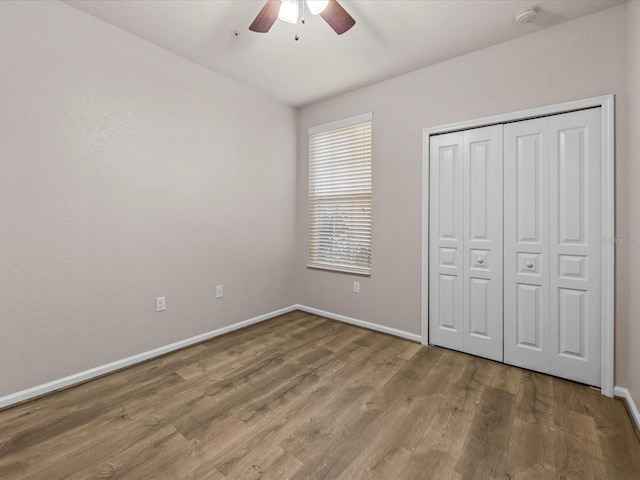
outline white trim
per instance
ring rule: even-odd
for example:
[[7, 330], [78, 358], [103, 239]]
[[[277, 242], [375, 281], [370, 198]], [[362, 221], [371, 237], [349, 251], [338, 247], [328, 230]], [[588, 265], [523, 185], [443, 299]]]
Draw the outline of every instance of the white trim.
[[421, 278], [422, 276], [421, 303], [421, 343], [428, 346], [429, 340], [428, 335], [429, 327], [428, 323], [429, 319], [428, 315], [429, 305], [429, 265], [428, 261], [429, 257], [429, 210], [430, 206], [429, 199], [430, 192], [429, 188], [430, 182], [430, 165], [429, 161], [430, 155], [430, 150], [429, 139], [430, 133], [429, 129], [424, 129], [423, 134], [423, 150], [422, 177], [422, 211], [421, 215], [422, 223], [422, 246], [421, 250], [422, 260]]
[[[614, 395], [614, 348], [615, 276], [615, 242], [605, 242], [603, 237], [602, 265], [602, 324], [601, 373], [602, 377], [601, 384], [602, 393], [610, 397]], [[603, 96], [600, 103], [602, 118], [602, 232], [605, 238], [613, 239], [615, 234], [615, 179], [614, 172], [615, 150], [614, 123], [614, 95]]]
[[351, 274], [365, 276], [371, 276], [371, 272], [370, 269], [358, 268], [340, 267], [311, 263], [306, 264], [306, 268], [336, 272], [348, 273]]
[[366, 113], [344, 119], [335, 121], [320, 125], [308, 128], [308, 134], [310, 135], [319, 133], [339, 128], [350, 126], [369, 121], [372, 121], [373, 116], [373, 112]]
[[[602, 184], [602, 223], [602, 233], [604, 238], [614, 238], [614, 201], [615, 197], [614, 168], [615, 153], [614, 142], [614, 95], [600, 96], [487, 117], [423, 129], [422, 222], [422, 303], [421, 322], [422, 332], [421, 339], [423, 344], [428, 344], [428, 274], [429, 270], [428, 257], [429, 237], [428, 233], [429, 157], [429, 137], [433, 135], [503, 123], [511, 122], [589, 108], [600, 107], [602, 112], [602, 153], [603, 157]], [[614, 287], [615, 273], [614, 242], [603, 242], [602, 317], [602, 359], [601, 388], [602, 394], [611, 397], [614, 393]]]
[[416, 342], [421, 342], [421, 337], [419, 334], [415, 334], [401, 330], [365, 321], [342, 315], [337, 314], [299, 304], [294, 306], [296, 309], [338, 321], [365, 328], [371, 330], [377, 331]]
[[192, 337], [135, 355], [100, 366], [40, 385], [17, 392], [0, 398], [0, 408], [2, 408], [34, 398], [58, 390], [93, 379], [153, 358], [187, 347], [253, 324], [258, 323], [283, 314], [288, 313], [297, 309], [297, 305], [293, 305], [261, 315]]
[[616, 386], [613, 392], [616, 397], [621, 397], [625, 400], [638, 429], [640, 430], [640, 412], [633, 399], [629, 390], [626, 388]]
[[606, 104], [613, 108], [613, 94], [589, 98], [539, 107], [502, 114], [485, 117], [454, 123], [432, 127], [425, 128], [422, 132], [427, 132], [431, 135], [443, 133], [447, 133], [474, 128], [535, 118], [589, 108], [599, 107], [604, 108]]

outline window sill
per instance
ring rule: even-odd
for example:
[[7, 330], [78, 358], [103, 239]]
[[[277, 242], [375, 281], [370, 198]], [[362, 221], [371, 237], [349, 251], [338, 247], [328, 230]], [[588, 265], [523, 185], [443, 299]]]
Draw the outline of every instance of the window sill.
[[344, 273], [370, 277], [371, 273], [370, 269], [358, 268], [353, 268], [336, 266], [316, 264], [307, 264], [306, 267], [312, 269]]

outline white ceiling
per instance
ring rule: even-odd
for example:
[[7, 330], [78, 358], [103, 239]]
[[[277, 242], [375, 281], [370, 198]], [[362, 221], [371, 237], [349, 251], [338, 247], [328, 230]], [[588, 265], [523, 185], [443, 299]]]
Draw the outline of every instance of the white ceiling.
[[[249, 32], [248, 27], [264, 4], [264, 0], [63, 0], [68, 4], [192, 61], [261, 91], [272, 97], [294, 106], [301, 106], [520, 36], [524, 35], [620, 4], [622, 0], [339, 0], [340, 4], [356, 19], [356, 25], [340, 37], [318, 16], [307, 15], [306, 24], [298, 27], [299, 41], [294, 41], [296, 26], [278, 20], [267, 34]], [[539, 15], [533, 22], [524, 25], [514, 22], [516, 11], [533, 6], [538, 6]]]

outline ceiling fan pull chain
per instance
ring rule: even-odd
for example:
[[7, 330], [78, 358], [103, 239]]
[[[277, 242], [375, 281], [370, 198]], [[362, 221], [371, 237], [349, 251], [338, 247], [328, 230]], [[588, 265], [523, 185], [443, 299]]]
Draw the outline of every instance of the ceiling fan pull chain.
[[[304, 0], [301, 1], [302, 5], [301, 23], [303, 24], [305, 23], [304, 16], [304, 12], [305, 4]], [[298, 41], [300, 37], [299, 38], [298, 31], [298, 22], [296, 22], [296, 29], [294, 39], [296, 41]]]

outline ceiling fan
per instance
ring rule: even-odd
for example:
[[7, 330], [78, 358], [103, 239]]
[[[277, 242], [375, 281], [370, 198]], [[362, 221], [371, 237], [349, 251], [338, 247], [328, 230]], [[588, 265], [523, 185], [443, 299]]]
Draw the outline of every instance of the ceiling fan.
[[[289, 23], [296, 24], [298, 20], [300, 2], [304, 10], [305, 5], [312, 14], [321, 16], [338, 35], [346, 32], [356, 23], [349, 13], [335, 0], [267, 0], [249, 28], [252, 32], [267, 33], [278, 18]], [[301, 21], [304, 23], [304, 16]]]

